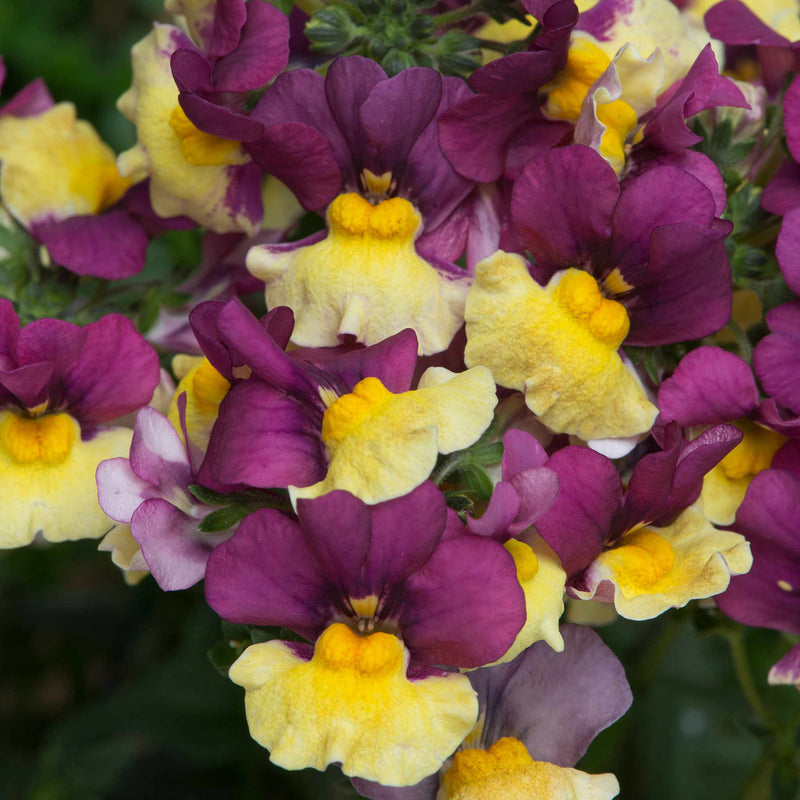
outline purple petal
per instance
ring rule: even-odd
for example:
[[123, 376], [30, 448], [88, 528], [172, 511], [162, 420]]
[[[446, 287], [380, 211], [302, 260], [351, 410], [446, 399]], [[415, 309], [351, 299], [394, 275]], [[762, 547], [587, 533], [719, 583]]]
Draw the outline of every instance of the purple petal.
[[246, 149], [264, 169], [277, 177], [291, 189], [303, 207], [309, 210], [321, 210], [336, 196], [342, 184], [342, 172], [332, 150], [329, 139], [313, 128], [298, 122], [284, 122], [267, 127], [261, 140], [247, 142]]
[[766, 392], [779, 403], [796, 414], [800, 414], [800, 346], [800, 300], [777, 307], [769, 312], [766, 319], [772, 333], [759, 342], [754, 351], [754, 369]]
[[510, 482], [518, 494], [520, 501], [519, 513], [513, 523], [509, 526], [508, 531], [512, 536], [517, 536], [533, 524], [552, 507], [559, 492], [560, 482], [558, 475], [546, 467], [541, 467], [526, 470], [511, 477]]
[[100, 462], [96, 472], [99, 505], [111, 519], [124, 523], [129, 523], [135, 511], [143, 501], [159, 495], [156, 488], [150, 483], [139, 478], [133, 471], [127, 458], [114, 458]]
[[502, 96], [480, 95], [469, 98], [444, 112], [439, 119], [439, 133], [442, 150], [455, 169], [461, 174], [473, 180], [487, 183], [497, 180], [503, 174], [507, 149], [516, 132], [537, 116], [535, 105], [528, 96], [520, 94]]
[[650, 256], [646, 271], [635, 275], [624, 272], [624, 278], [636, 287], [625, 303], [631, 322], [631, 331], [626, 341], [632, 345], [649, 346], [698, 339], [720, 330], [730, 319], [732, 303], [731, 271], [721, 234], [712, 228], [705, 228], [689, 223], [657, 227], [650, 237]]
[[223, 619], [240, 624], [286, 627], [313, 641], [329, 620], [328, 582], [321, 576], [298, 525], [279, 512], [264, 508], [245, 517], [233, 537], [216, 548], [209, 559], [206, 569], [205, 592], [208, 603]]
[[632, 703], [632, 696], [622, 664], [594, 631], [577, 625], [565, 625], [560, 628], [565, 644], [563, 653], [556, 653], [544, 642], [536, 642], [510, 663], [475, 671], [469, 675], [487, 717], [482, 739], [483, 746], [488, 746], [506, 735], [520, 739], [534, 759], [566, 767], [573, 766], [581, 757], [597, 734], [621, 717]]
[[207, 133], [224, 138], [246, 142], [253, 142], [261, 138], [264, 132], [263, 125], [249, 117], [212, 102], [196, 94], [182, 93], [179, 97], [179, 103], [189, 119], [201, 130]]
[[223, 487], [241, 484], [259, 488], [307, 486], [322, 480], [327, 472], [327, 460], [320, 436], [321, 419], [316, 421], [305, 406], [256, 378], [251, 378], [233, 386], [220, 406], [219, 417], [213, 428], [205, 458], [198, 474], [199, 482], [210, 487]]
[[457, 667], [471, 668], [497, 660], [508, 650], [525, 621], [525, 603], [512, 558], [502, 545], [490, 539], [466, 534], [442, 542], [426, 565], [407, 580], [400, 624], [404, 640], [412, 655], [412, 659], [422, 664], [445, 664]]
[[446, 506], [443, 496], [433, 483], [427, 481], [409, 494], [371, 507], [345, 491], [335, 491], [318, 498], [298, 501], [299, 522], [305, 541], [326, 579], [347, 597], [356, 599], [372, 595], [381, 597], [390, 593], [427, 563], [440, 541], [446, 520]]
[[434, 117], [440, 104], [442, 93], [442, 78], [434, 69], [415, 67], [403, 70], [392, 78], [380, 81], [372, 90], [361, 106], [359, 116], [361, 126], [374, 154], [364, 164], [378, 174], [390, 170], [395, 171], [408, 157], [415, 142]]
[[168, 419], [153, 408], [145, 407], [137, 413], [130, 453], [130, 465], [136, 475], [164, 493], [172, 492], [176, 487], [188, 492], [188, 486], [195, 481], [185, 448], [177, 432]]
[[670, 490], [680, 451], [679, 441], [675, 441], [672, 447], [661, 452], [651, 453], [641, 458], [634, 467], [624, 499], [623, 512], [615, 526], [615, 533], [619, 534], [645, 523], [650, 523], [658, 517]]
[[706, 27], [713, 38], [718, 39], [727, 44], [745, 45], [750, 44], [779, 47], [785, 47], [789, 44], [788, 40], [778, 34], [766, 24], [759, 19], [748, 7], [738, 0], [723, 0], [711, 8], [706, 14], [704, 19]]
[[503, 479], [508, 480], [515, 475], [529, 469], [544, 466], [548, 458], [547, 453], [535, 437], [519, 429], [509, 429], [503, 437], [504, 450], [501, 465]]
[[243, 26], [247, 17], [247, 9], [244, 0], [217, 0], [214, 4], [211, 30], [204, 31], [204, 46], [210, 56], [219, 57], [231, 52], [237, 46]]
[[413, 786], [401, 787], [391, 787], [358, 778], [351, 778], [351, 782], [356, 791], [362, 796], [371, 800], [434, 800], [439, 787], [440, 778], [438, 772]]
[[87, 338], [81, 355], [67, 371], [64, 377], [66, 403], [73, 415], [82, 421], [98, 424], [106, 423], [140, 408], [149, 402], [160, 379], [160, 370], [158, 356], [150, 344], [138, 333], [129, 319], [118, 314], [110, 314], [85, 327]]
[[536, 521], [536, 529], [559, 557], [568, 576], [572, 576], [587, 567], [601, 551], [622, 503], [622, 487], [618, 473], [611, 460], [587, 448], [569, 446], [554, 453], [547, 463], [548, 468], [557, 473], [560, 480], [560, 491], [551, 509]]
[[582, 145], [573, 145], [542, 154], [530, 161], [514, 187], [512, 198], [512, 217], [520, 238], [540, 268], [555, 270], [589, 263], [595, 250], [605, 243], [611, 234], [611, 218], [620, 190], [614, 170], [595, 151]]
[[794, 78], [790, 86], [785, 93], [783, 102], [784, 116], [784, 124], [786, 135], [787, 145], [795, 161], [800, 161], [800, 76]]
[[660, 385], [658, 396], [658, 406], [663, 420], [677, 420], [682, 427], [731, 421], [749, 414], [755, 410], [759, 402], [759, 393], [752, 373], [748, 365], [738, 356], [716, 347], [703, 346], [692, 351], [683, 358], [671, 376]]
[[787, 285], [794, 293], [800, 295], [800, 206], [790, 211], [785, 215], [777, 241], [775, 252], [783, 275]]
[[[798, 535], [797, 520], [800, 515], [800, 479], [787, 472], [770, 468], [758, 474], [753, 480], [737, 513], [734, 529], [744, 534], [750, 543], [753, 559], [752, 569], [745, 575], [733, 577], [729, 589], [715, 599], [724, 613], [745, 624], [771, 628], [800, 634], [800, 539]], [[782, 588], [779, 581], [790, 588]]]
[[[289, 21], [284, 13], [269, 3], [249, 1], [246, 5], [246, 21], [241, 29], [241, 37], [232, 49], [229, 44], [220, 42], [219, 53], [222, 57], [213, 65], [212, 80], [215, 90], [219, 92], [245, 92], [255, 90], [269, 83], [287, 64], [289, 53]], [[219, 38], [215, 26], [215, 41]]]
[[174, 80], [181, 93], [190, 92], [206, 92], [212, 89], [210, 78], [211, 70], [208, 60], [195, 49], [191, 47], [183, 47], [174, 51], [170, 58], [170, 65]]
[[58, 222], [40, 223], [35, 225], [32, 232], [47, 248], [53, 261], [79, 275], [90, 275], [111, 280], [118, 280], [138, 274], [144, 266], [148, 238], [141, 225], [124, 210], [115, 210], [98, 215], [76, 216]]
[[793, 647], [786, 655], [773, 665], [768, 674], [768, 683], [772, 685], [781, 684], [800, 685], [800, 644]]
[[38, 78], [25, 86], [10, 99], [0, 110], [0, 115], [10, 115], [18, 117], [36, 116], [52, 107], [54, 102], [43, 79]]
[[508, 539], [509, 526], [512, 524], [518, 513], [520, 505], [520, 499], [516, 489], [509, 483], [501, 481], [495, 487], [486, 509], [479, 519], [467, 514], [467, 527], [470, 532], [477, 535], [494, 538], [502, 542]]
[[762, 207], [769, 212], [780, 215], [784, 215], [800, 205], [800, 164], [787, 160], [770, 181], [764, 190], [761, 200]]
[[514, 53], [495, 60], [475, 71], [469, 78], [469, 84], [478, 93], [504, 95], [515, 93], [537, 92], [542, 86], [554, 77], [554, 68], [553, 55], [545, 50]]
[[664, 166], [651, 168], [641, 175], [625, 182], [612, 218], [613, 238], [610, 261], [627, 276], [626, 265], [638, 265], [646, 263], [650, 244], [650, 235], [657, 227], [679, 223], [692, 222], [703, 227], [709, 226], [715, 217], [716, 205], [710, 190], [698, 180], [685, 171], [675, 167]]

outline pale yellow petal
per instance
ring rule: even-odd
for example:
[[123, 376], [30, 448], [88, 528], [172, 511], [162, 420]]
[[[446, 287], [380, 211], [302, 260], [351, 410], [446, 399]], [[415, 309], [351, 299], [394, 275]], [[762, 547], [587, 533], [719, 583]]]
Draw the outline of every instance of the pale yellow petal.
[[119, 523], [106, 534], [98, 546], [98, 550], [111, 553], [111, 561], [122, 571], [125, 582], [132, 586], [141, 582], [149, 573], [138, 543], [132, 536], [129, 524]]
[[445, 350], [463, 322], [463, 307], [469, 284], [468, 276], [454, 280], [445, 278], [416, 252], [414, 242], [421, 228], [420, 213], [406, 200], [396, 197], [374, 205], [357, 195], [347, 193], [336, 198], [328, 208], [329, 234], [320, 242], [290, 251], [273, 251], [269, 245], [252, 248], [247, 257], [248, 270], [265, 282], [265, 294], [268, 307], [284, 305], [293, 309], [296, 322], [291, 340], [297, 345], [315, 347], [338, 345], [342, 335], [351, 335], [366, 345], [374, 344], [406, 328], [411, 328], [417, 333], [420, 354], [429, 354]]
[[244, 687], [247, 718], [251, 736], [270, 751], [271, 761], [287, 769], [315, 768], [322, 770], [332, 763], [339, 762], [345, 774], [396, 786], [412, 785], [436, 771], [472, 728], [478, 715], [477, 699], [467, 677], [457, 674], [409, 682], [405, 676], [409, 654], [399, 639], [383, 632], [361, 637], [341, 623], [332, 624], [320, 637], [310, 662], [298, 657], [286, 643], [275, 641], [250, 646], [230, 669], [230, 680]]
[[619, 303], [603, 298], [590, 274], [573, 269], [556, 274], [544, 289], [532, 279], [521, 257], [501, 251], [477, 264], [475, 281], [466, 304], [467, 342], [465, 358], [468, 366], [487, 365], [499, 385], [524, 391], [528, 407], [554, 432], [574, 434], [585, 441], [632, 436], [649, 431], [659, 411], [649, 401], [640, 381], [624, 364], [617, 351], [628, 331], [627, 313]]
[[590, 587], [586, 592], [575, 592], [580, 597], [590, 598], [604, 580], [614, 584], [614, 603], [619, 614], [629, 619], [650, 619], [672, 607], [681, 608], [691, 600], [714, 596], [727, 588], [731, 575], [745, 574], [753, 564], [749, 545], [741, 534], [714, 528], [698, 506], [691, 506], [681, 513], [672, 525], [658, 528], [640, 528], [624, 535], [613, 548], [600, 555], [587, 570], [586, 579]]

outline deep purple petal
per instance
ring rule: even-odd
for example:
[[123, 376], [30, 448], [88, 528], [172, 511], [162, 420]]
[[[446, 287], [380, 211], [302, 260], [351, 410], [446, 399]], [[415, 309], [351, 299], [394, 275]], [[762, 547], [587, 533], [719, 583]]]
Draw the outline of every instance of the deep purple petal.
[[318, 498], [298, 501], [299, 523], [308, 548], [328, 581], [339, 589], [345, 597], [358, 599], [372, 595], [380, 597], [393, 592], [413, 573], [420, 569], [430, 559], [440, 540], [446, 521], [446, 506], [442, 493], [430, 482], [426, 482], [409, 494], [371, 507], [347, 492], [335, 491]]
[[761, 204], [764, 209], [775, 214], [784, 215], [800, 205], [800, 164], [787, 159], [765, 188], [761, 198]]
[[46, 246], [53, 261], [79, 275], [90, 275], [111, 280], [118, 280], [138, 274], [144, 266], [148, 238], [141, 225], [124, 210], [116, 210], [97, 215], [75, 216], [61, 221], [36, 224], [33, 228], [33, 234]]
[[508, 534], [509, 528], [518, 514], [520, 503], [520, 498], [515, 488], [509, 483], [501, 481], [495, 487], [486, 509], [479, 518], [467, 514], [467, 527], [470, 532], [477, 535], [494, 538], [500, 541], [505, 541], [509, 538]]
[[102, 424], [141, 408], [149, 402], [160, 379], [160, 369], [158, 355], [149, 343], [138, 333], [130, 320], [120, 314], [110, 314], [86, 326], [86, 341], [81, 355], [64, 374], [65, 400], [71, 414], [83, 422]]
[[565, 644], [564, 652], [557, 653], [544, 642], [536, 642], [510, 663], [475, 671], [469, 675], [487, 717], [481, 743], [486, 747], [503, 737], [511, 736], [523, 742], [533, 759], [570, 767], [578, 761], [597, 734], [621, 717], [632, 703], [632, 696], [622, 664], [594, 631], [578, 625], [565, 625], [560, 628]]
[[718, 39], [727, 44], [734, 44], [738, 45], [755, 44], [767, 46], [784, 47], [789, 44], [788, 40], [778, 34], [760, 19], [743, 3], [738, 0], [723, 0], [711, 8], [704, 17], [706, 27], [713, 38]]
[[631, 331], [626, 341], [633, 345], [650, 346], [702, 338], [721, 329], [730, 319], [732, 303], [731, 269], [721, 234], [712, 228], [705, 228], [689, 223], [658, 227], [651, 234], [649, 260], [646, 271], [633, 275], [623, 271], [623, 277], [636, 288], [624, 302], [631, 321]]
[[513, 93], [534, 93], [554, 77], [554, 63], [552, 54], [544, 50], [514, 53], [495, 60], [475, 71], [469, 78], [469, 84], [477, 92], [488, 94], [505, 95]]
[[328, 583], [320, 574], [315, 561], [307, 547], [298, 525], [279, 512], [269, 509], [262, 509], [252, 513], [243, 520], [234, 536], [213, 551], [206, 568], [205, 592], [208, 603], [223, 619], [240, 624], [286, 627], [311, 640], [315, 639], [329, 620]]
[[25, 86], [0, 108], [0, 115], [9, 115], [20, 117], [35, 116], [51, 108], [55, 104], [43, 79], [38, 78]]
[[258, 89], [267, 84], [286, 66], [289, 54], [289, 22], [287, 16], [272, 4], [261, 2], [247, 2], [246, 7], [246, 21], [241, 29], [241, 36], [234, 48], [220, 49], [221, 58], [215, 63], [212, 72], [212, 80], [215, 90], [221, 92], [245, 92]]
[[508, 650], [525, 621], [525, 603], [513, 559], [501, 544], [487, 538], [465, 534], [442, 542], [426, 565], [407, 580], [400, 624], [404, 640], [414, 660], [422, 664], [445, 664], [450, 666], [470, 668], [495, 661]]
[[543, 466], [547, 462], [548, 456], [541, 444], [531, 435], [521, 430], [512, 428], [505, 433], [503, 440], [504, 450], [501, 465], [503, 479], [508, 480], [515, 475], [529, 469]]
[[778, 402], [796, 414], [800, 414], [800, 345], [800, 300], [777, 307], [768, 313], [767, 322], [772, 332], [758, 343], [754, 351], [754, 369], [766, 392]]
[[230, 52], [237, 46], [243, 26], [247, 17], [247, 9], [244, 0], [216, 0], [213, 7], [210, 29], [203, 31], [201, 35], [204, 47], [210, 56], [215, 57], [222, 56]]
[[182, 47], [174, 51], [170, 58], [170, 65], [174, 80], [181, 93], [190, 92], [206, 92], [212, 90], [210, 78], [211, 68], [208, 60], [193, 47]]
[[307, 486], [322, 480], [327, 472], [327, 461], [320, 435], [321, 420], [316, 424], [311, 411], [299, 402], [258, 379], [251, 378], [233, 386], [220, 406], [219, 417], [213, 428], [205, 458], [199, 470], [199, 483], [211, 486], [245, 485], [259, 488]]
[[580, 144], [543, 153], [530, 161], [514, 187], [512, 198], [512, 218], [520, 238], [541, 269], [557, 270], [590, 262], [593, 252], [607, 240], [611, 232], [611, 218], [620, 190], [614, 170], [593, 150]]
[[[729, 589], [716, 598], [722, 612], [745, 624], [772, 628], [800, 634], [800, 534], [796, 523], [800, 515], [800, 479], [785, 471], [770, 469], [758, 474], [753, 480], [737, 513], [734, 529], [744, 534], [750, 542], [753, 559], [752, 569], [745, 575], [733, 577]], [[783, 581], [790, 589], [781, 588], [777, 581]]]
[[179, 102], [184, 112], [194, 125], [204, 132], [224, 138], [246, 142], [253, 142], [258, 140], [264, 133], [263, 125], [249, 117], [212, 102], [196, 94], [180, 93]]
[[556, 473], [546, 467], [541, 467], [523, 471], [510, 478], [510, 482], [516, 491], [520, 499], [520, 505], [518, 515], [507, 531], [515, 537], [526, 530], [551, 508], [558, 494], [560, 486], [560, 479]]
[[658, 405], [662, 419], [666, 421], [675, 420], [683, 427], [731, 421], [749, 414], [755, 410], [759, 402], [759, 393], [750, 367], [741, 358], [718, 347], [703, 346], [692, 351], [683, 358], [671, 376], [660, 385], [658, 396]]
[[622, 488], [619, 476], [611, 460], [587, 448], [569, 446], [554, 453], [546, 466], [558, 474], [560, 481], [560, 491], [551, 509], [536, 521], [536, 529], [559, 557], [568, 577], [585, 569], [601, 551], [622, 503]]
[[788, 212], [784, 218], [776, 245], [775, 253], [787, 285], [795, 294], [800, 295], [800, 206]]
[[787, 145], [795, 161], [800, 161], [800, 76], [796, 76], [787, 90], [784, 96], [783, 104], [784, 114], [784, 125], [786, 133]]

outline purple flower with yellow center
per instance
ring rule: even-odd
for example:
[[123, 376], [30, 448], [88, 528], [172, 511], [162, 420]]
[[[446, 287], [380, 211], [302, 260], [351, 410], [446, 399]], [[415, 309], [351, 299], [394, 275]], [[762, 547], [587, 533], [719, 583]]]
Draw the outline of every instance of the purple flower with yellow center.
[[467, 335], [466, 364], [489, 366], [498, 385], [525, 392], [527, 406], [554, 432], [573, 434], [610, 453], [621, 454], [618, 444], [609, 445], [606, 440], [629, 440], [649, 430], [657, 414], [634, 371], [628, 368], [618, 352], [623, 342], [639, 346], [664, 344], [703, 337], [721, 328], [730, 319], [732, 296], [730, 268], [722, 240], [731, 226], [716, 218], [716, 203], [710, 190], [686, 171], [670, 166], [657, 167], [620, 184], [612, 168], [596, 152], [580, 144], [548, 152], [531, 160], [513, 190], [512, 216], [523, 247], [531, 254], [535, 263], [531, 269], [521, 257], [500, 252], [478, 265], [466, 308]]
[[[770, 628], [793, 634], [800, 634], [800, 540], [798, 536], [797, 521], [800, 514], [800, 449], [794, 441], [776, 456], [772, 468], [760, 473], [753, 480], [738, 511], [734, 528], [748, 537], [753, 553], [753, 567], [748, 574], [734, 578], [728, 590], [717, 598], [718, 605], [725, 614], [746, 625]], [[800, 686], [800, 646], [794, 646], [787, 655], [772, 667], [768, 679], [770, 683], [786, 683]]]
[[554, 653], [542, 643], [535, 644], [509, 664], [479, 669], [469, 674], [478, 696], [480, 711], [477, 724], [452, 758], [447, 760], [438, 773], [410, 788], [392, 788], [354, 779], [356, 790], [371, 800], [508, 800], [512, 798], [536, 798], [540, 800], [611, 800], [620, 790], [614, 775], [590, 775], [573, 768], [597, 734], [620, 718], [631, 704], [632, 696], [622, 665], [594, 631], [575, 624], [561, 627], [565, 647], [563, 653]]
[[[757, 474], [770, 467], [776, 454], [788, 440], [787, 436], [800, 437], [800, 426], [777, 422], [774, 400], [761, 400], [751, 368], [740, 357], [719, 348], [703, 346], [692, 351], [684, 357], [670, 378], [664, 381], [659, 389], [658, 402], [662, 421], [677, 421], [682, 427], [698, 431], [719, 423], [731, 423], [742, 432], [742, 441], [704, 476], [701, 503], [705, 515], [715, 524], [730, 526], [750, 484]], [[772, 341], [762, 353], [762, 359], [772, 346]], [[784, 366], [779, 356], [778, 370]], [[796, 352], [796, 344], [787, 349]]]
[[583, 106], [591, 87], [608, 72], [615, 82], [615, 96], [603, 96], [603, 103], [597, 107], [596, 123], [603, 127], [605, 154], [617, 161], [623, 157], [624, 140], [637, 124], [637, 119], [656, 105], [657, 96], [674, 82], [684, 76], [707, 40], [689, 29], [670, 0], [602, 0], [581, 15], [572, 0], [528, 0], [522, 5], [542, 26], [526, 52], [515, 53], [492, 62], [473, 73], [469, 84], [479, 93], [444, 114], [440, 125], [443, 149], [459, 173], [480, 181], [495, 180], [502, 175], [516, 179], [529, 158], [571, 139], [574, 127], [582, 116], [595, 110], [590, 99], [588, 109]]
[[[26, 87], [0, 109], [0, 199], [15, 220], [46, 247], [53, 261], [78, 274], [113, 279], [129, 277], [139, 272], [144, 263], [148, 237], [140, 223], [127, 207], [124, 196], [131, 183], [118, 172], [114, 154], [88, 122], [78, 119], [73, 103], [54, 103], [42, 81], [36, 81]], [[5, 77], [5, 68], [0, 61], [0, 87]]]
[[235, 623], [286, 627], [314, 644], [274, 641], [250, 646], [230, 669], [230, 678], [246, 690], [245, 703], [251, 736], [270, 751], [271, 761], [288, 769], [323, 768], [339, 761], [345, 774], [397, 786], [412, 785], [436, 771], [470, 731], [478, 716], [478, 701], [467, 677], [443, 668], [473, 668], [499, 658], [511, 644], [525, 620], [524, 600], [511, 555], [496, 541], [463, 533], [463, 526], [433, 483], [425, 483], [404, 497], [371, 506], [340, 490], [316, 499], [298, 501], [298, 522], [274, 510], [257, 511], [245, 518], [234, 536], [214, 550], [206, 570], [206, 598], [221, 617]]
[[700, 493], [702, 476], [740, 441], [740, 433], [729, 425], [716, 425], [686, 444], [676, 423], [664, 430], [666, 449], [643, 457], [634, 468], [625, 492], [613, 462], [588, 448], [570, 446], [555, 452], [546, 465], [560, 476], [560, 490], [553, 507], [536, 522], [536, 530], [560, 558], [568, 577], [568, 591], [575, 597], [613, 602], [618, 613], [629, 619], [648, 619], [695, 599], [716, 595], [727, 588], [731, 575], [743, 574], [750, 568], [751, 558], [747, 542], [740, 534], [714, 528], [698, 507], [692, 504]]
[[233, 384], [219, 409], [219, 418], [212, 431], [200, 478], [203, 485], [224, 490], [233, 486], [288, 487], [293, 498], [316, 496], [335, 489], [345, 489], [371, 504], [405, 494], [428, 478], [440, 453], [450, 453], [472, 445], [490, 424], [496, 400], [494, 381], [485, 367], [456, 374], [442, 367], [428, 368], [414, 390], [410, 389], [416, 365], [417, 341], [412, 331], [405, 331], [373, 347], [283, 351], [292, 330], [292, 314], [285, 308], [273, 310], [265, 320], [268, 331], [235, 299], [227, 304], [211, 303], [201, 304], [190, 316], [198, 339], [213, 367]]
[[[336, 345], [346, 334], [369, 346], [410, 326], [417, 334], [421, 355], [444, 351], [463, 322], [463, 305], [469, 282], [467, 274], [444, 258], [460, 256], [467, 239], [462, 215], [454, 214], [473, 189], [474, 183], [456, 174], [439, 148], [436, 117], [469, 91], [460, 79], [442, 78], [434, 69], [411, 68], [390, 79], [375, 62], [355, 56], [334, 61], [325, 78], [305, 68], [281, 75], [260, 100], [251, 117], [264, 125], [263, 138], [246, 146], [255, 159], [289, 186], [305, 208], [326, 212], [328, 231], [293, 244], [256, 247], [248, 256], [248, 268], [265, 282], [267, 306], [288, 305], [298, 320], [292, 336], [297, 345], [315, 347]], [[425, 249], [428, 237], [435, 239], [435, 252]]]
[[[137, 126], [137, 145], [118, 156], [120, 173], [136, 183], [149, 177], [150, 200], [154, 211], [162, 217], [186, 216], [215, 233], [243, 232], [252, 235], [259, 229], [263, 213], [261, 186], [263, 171], [244, 150], [240, 142], [243, 126], [255, 136], [261, 127], [247, 117], [226, 107], [221, 101], [228, 91], [238, 92], [268, 74], [271, 78], [286, 63], [288, 28], [284, 15], [261, 2], [244, 4], [239, 2], [176, 4], [189, 12], [189, 29], [200, 38], [197, 44], [179, 27], [156, 23], [152, 32], [132, 48], [133, 84], [118, 100], [118, 109]], [[184, 106], [202, 123], [202, 130], [187, 115]], [[270, 46], [277, 45], [277, 56]]]
[[160, 378], [157, 354], [135, 330], [131, 322], [120, 315], [108, 315], [84, 328], [56, 319], [39, 319], [20, 329], [19, 319], [8, 300], [0, 300], [0, 482], [4, 490], [4, 511], [0, 531], [0, 547], [9, 548], [29, 544], [38, 532], [51, 541], [100, 537], [114, 525], [97, 505], [94, 473], [100, 460], [126, 454], [132, 437], [130, 429], [113, 426], [115, 420], [147, 404]]
[[216, 533], [200, 533], [198, 525], [214, 509], [197, 500], [188, 488], [197, 481], [189, 450], [169, 420], [152, 408], [143, 408], [138, 412], [129, 456], [103, 461], [97, 468], [97, 483], [100, 506], [115, 521], [129, 524], [132, 537], [138, 543], [147, 568], [161, 588], [166, 591], [189, 588], [203, 578], [207, 561], [214, 547], [232, 535], [232, 530]]

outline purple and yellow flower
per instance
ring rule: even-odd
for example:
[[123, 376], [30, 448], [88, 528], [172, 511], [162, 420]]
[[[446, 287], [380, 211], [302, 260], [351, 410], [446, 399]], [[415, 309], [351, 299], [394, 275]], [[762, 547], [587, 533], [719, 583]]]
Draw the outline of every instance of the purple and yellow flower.
[[[682, 427], [698, 431], [719, 423], [731, 423], [742, 432], [742, 441], [704, 476], [700, 504], [706, 516], [717, 525], [731, 525], [750, 483], [757, 474], [770, 467], [776, 454], [789, 439], [786, 434], [792, 434], [791, 426], [775, 422], [774, 401], [762, 401], [751, 369], [740, 357], [719, 348], [703, 346], [692, 351], [684, 357], [670, 378], [664, 381], [659, 389], [658, 402], [663, 422], [677, 421]], [[782, 356], [791, 356], [781, 351], [778, 355], [776, 367], [766, 370], [767, 375], [792, 375]], [[774, 364], [773, 340], [760, 350], [760, 360]], [[775, 319], [774, 310], [769, 318]], [[783, 349], [794, 351], [792, 346]], [[799, 429], [793, 435], [800, 436]]]
[[314, 644], [274, 641], [250, 646], [230, 669], [230, 678], [246, 690], [245, 701], [251, 736], [270, 751], [271, 760], [287, 769], [323, 768], [339, 761], [345, 774], [397, 786], [412, 785], [436, 771], [475, 725], [479, 703], [467, 677], [445, 668], [473, 668], [497, 659], [509, 648], [525, 619], [524, 601], [512, 557], [498, 542], [467, 534], [435, 485], [425, 483], [406, 496], [371, 506], [340, 490], [313, 500], [298, 500], [298, 522], [269, 509], [246, 516], [235, 535], [212, 553], [206, 572], [207, 601], [224, 619], [241, 624], [286, 627]]
[[[444, 351], [463, 322], [463, 305], [469, 283], [468, 274], [445, 259], [459, 257], [467, 239], [462, 217], [453, 214], [472, 191], [474, 183], [456, 174], [439, 148], [436, 117], [469, 91], [463, 83], [426, 68], [406, 69], [390, 80], [376, 63], [357, 56], [335, 60], [324, 79], [312, 70], [298, 70], [280, 76], [254, 109], [252, 117], [264, 125], [263, 138], [246, 146], [255, 159], [289, 186], [305, 208], [326, 212], [328, 231], [293, 244], [255, 247], [248, 256], [248, 268], [265, 282], [267, 307], [287, 305], [298, 319], [292, 341], [304, 347], [334, 346], [346, 334], [369, 346], [410, 326], [417, 334], [421, 355]], [[436, 251], [426, 249], [426, 238], [435, 239]]]
[[[494, 382], [485, 367], [456, 374], [438, 366], [425, 371], [415, 390], [410, 388], [416, 365], [417, 341], [412, 331], [405, 331], [373, 347], [283, 351], [292, 329], [292, 315], [286, 308], [273, 310], [266, 323], [272, 326], [274, 339], [237, 300], [227, 304], [211, 303], [201, 305], [191, 316], [195, 332], [212, 365], [233, 384], [219, 408], [219, 418], [212, 431], [205, 460], [200, 470], [201, 483], [211, 487], [251, 486], [260, 488], [289, 487], [293, 498], [315, 496], [341, 488], [372, 504], [405, 494], [428, 478], [439, 455], [470, 447], [490, 424], [496, 399]], [[244, 366], [249, 377], [240, 378]]]
[[666, 450], [649, 454], [636, 463], [625, 493], [613, 462], [590, 449], [572, 446], [557, 450], [546, 465], [560, 476], [560, 490], [553, 507], [536, 522], [536, 530], [558, 555], [568, 575], [567, 590], [575, 597], [613, 602], [618, 613], [628, 619], [650, 619], [673, 607], [682, 607], [692, 599], [713, 596], [727, 589], [731, 575], [747, 573], [752, 561], [747, 542], [740, 534], [715, 528], [693, 503], [699, 494], [703, 475], [732, 449], [741, 436], [732, 426], [716, 425], [688, 443], [684, 442], [676, 424], [666, 430]]
[[623, 715], [633, 699], [621, 664], [594, 631], [579, 626], [566, 624], [561, 630], [565, 644], [564, 652], [556, 654], [539, 642], [508, 664], [479, 669], [469, 674], [479, 698], [479, 720], [453, 757], [447, 760], [438, 773], [409, 788], [394, 788], [358, 780], [352, 781], [360, 793], [371, 800], [508, 800], [512, 798], [540, 798], [548, 800], [610, 800], [618, 795], [619, 785], [613, 774], [591, 775], [573, 768], [595, 736]]
[[136, 331], [129, 320], [119, 315], [109, 315], [83, 328], [57, 319], [39, 319], [20, 329], [19, 320], [8, 300], [0, 300], [0, 478], [4, 491], [4, 511], [0, 531], [0, 548], [27, 546], [39, 532], [50, 541], [100, 537], [114, 525], [97, 504], [94, 474], [100, 460], [125, 454], [131, 442], [131, 430], [113, 425], [120, 417], [148, 403], [159, 380], [158, 356]]
[[[144, 263], [148, 237], [138, 220], [130, 212], [122, 199], [131, 184], [118, 172], [114, 153], [88, 122], [78, 119], [73, 103], [54, 104], [43, 82], [37, 81], [26, 87], [0, 109], [0, 199], [15, 220], [47, 248], [51, 260], [78, 274], [114, 279], [129, 277], [140, 271]], [[0, 87], [5, 77], [5, 69], [0, 61]]]
[[618, 351], [623, 342], [633, 345], [656, 345], [697, 338], [715, 332], [729, 320], [732, 294], [730, 268], [722, 241], [731, 226], [716, 218], [716, 201], [708, 188], [684, 170], [670, 166], [657, 167], [620, 184], [612, 168], [595, 152], [585, 146], [575, 145], [547, 152], [530, 161], [514, 188], [511, 212], [522, 246], [531, 253], [536, 266], [529, 268], [521, 256], [499, 252], [479, 265], [466, 307], [467, 337], [466, 364], [489, 366], [498, 385], [525, 392], [527, 406], [554, 432], [571, 434], [617, 455], [620, 445], [606, 440], [627, 440], [629, 450], [638, 435], [649, 431], [657, 414], [633, 369], [629, 369]]

